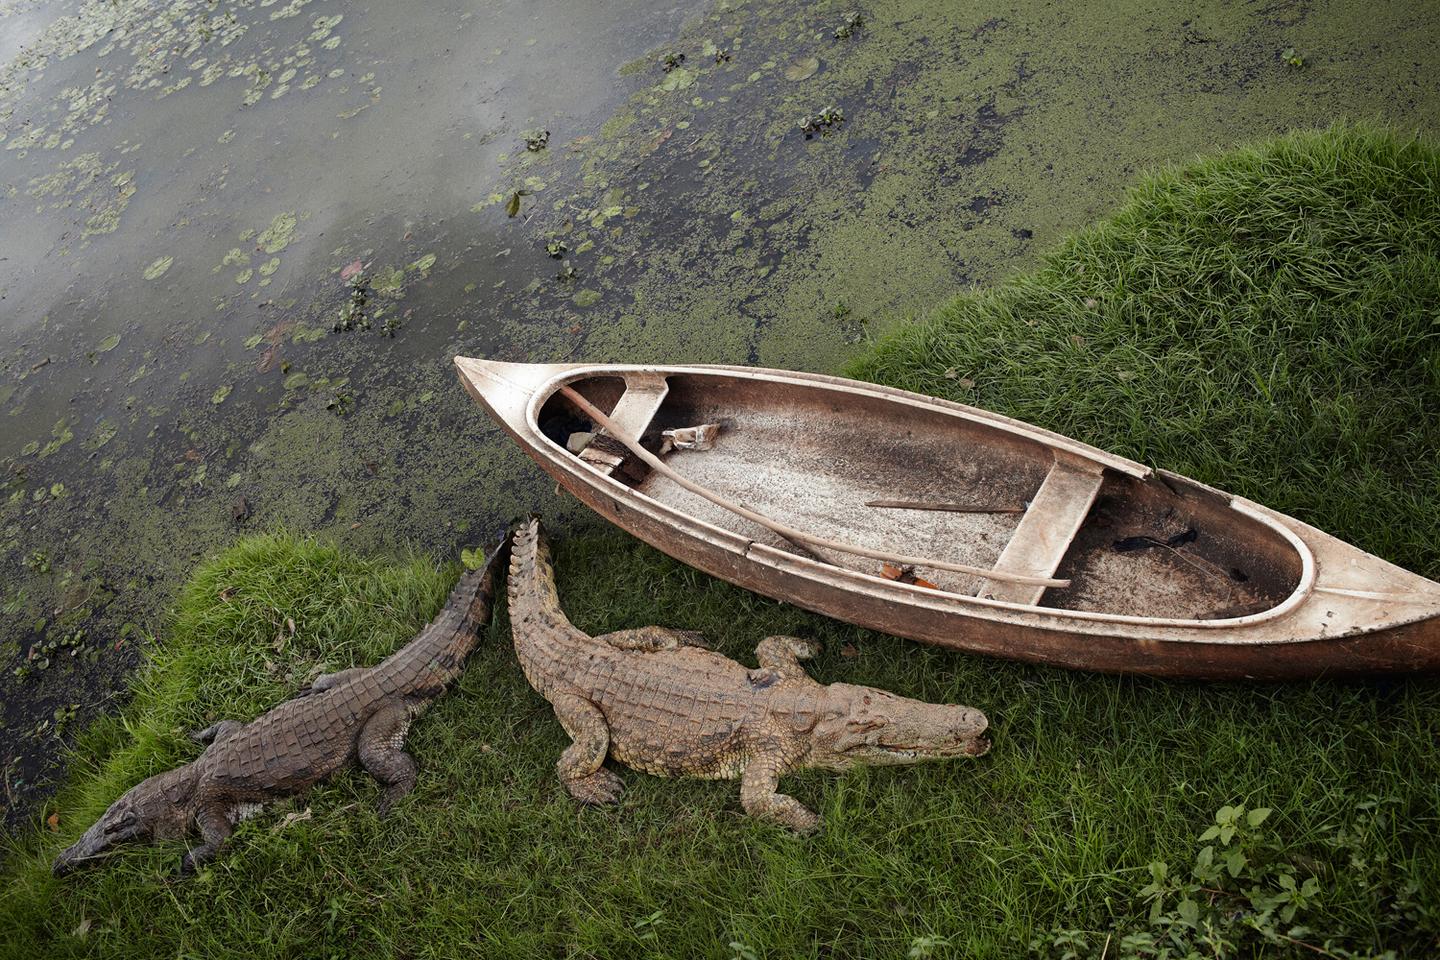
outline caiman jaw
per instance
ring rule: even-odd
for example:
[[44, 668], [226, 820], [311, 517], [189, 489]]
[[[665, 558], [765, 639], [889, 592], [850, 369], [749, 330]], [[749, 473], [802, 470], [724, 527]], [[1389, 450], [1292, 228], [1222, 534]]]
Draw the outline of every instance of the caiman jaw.
[[963, 741], [934, 745], [880, 745], [876, 748], [899, 760], [906, 762], [918, 762], [929, 759], [941, 759], [953, 757], [968, 756], [978, 757], [987, 753], [991, 745], [989, 738], [984, 736], [977, 736]]
[[134, 830], [106, 833], [107, 821], [103, 818], [90, 827], [82, 837], [60, 854], [53, 864], [52, 872], [57, 877], [66, 875], [84, 864], [104, 858], [113, 852], [116, 844], [129, 839], [136, 834]]

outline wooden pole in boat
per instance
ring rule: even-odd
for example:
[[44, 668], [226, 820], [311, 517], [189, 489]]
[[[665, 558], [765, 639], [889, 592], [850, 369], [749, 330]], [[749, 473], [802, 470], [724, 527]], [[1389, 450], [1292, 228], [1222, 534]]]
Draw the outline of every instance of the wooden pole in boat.
[[562, 385], [558, 390], [585, 414], [649, 466], [685, 489], [719, 506], [791, 540], [904, 566], [911, 566], [945, 570], [979, 577], [991, 580], [1061, 588], [1070, 586], [1070, 581], [1016, 573], [884, 552], [815, 536], [764, 516], [742, 505], [729, 500], [685, 478], [618, 428], [610, 418], [568, 385]]

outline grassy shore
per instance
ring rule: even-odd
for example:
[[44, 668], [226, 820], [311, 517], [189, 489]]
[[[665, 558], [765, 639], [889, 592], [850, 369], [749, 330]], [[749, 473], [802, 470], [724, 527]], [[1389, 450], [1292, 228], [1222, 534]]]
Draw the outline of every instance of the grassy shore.
[[[17, 840], [1, 879], [0, 952], [17, 956], [973, 957], [1052, 956], [1432, 956], [1440, 947], [1440, 690], [1433, 680], [1267, 686], [1166, 683], [1044, 670], [921, 647], [789, 609], [705, 577], [621, 535], [600, 529], [556, 544], [562, 600], [579, 627], [594, 632], [655, 622], [707, 632], [724, 652], [747, 662], [759, 637], [785, 631], [824, 642], [814, 675], [981, 707], [993, 718], [995, 750], [978, 761], [796, 778], [791, 791], [826, 816], [826, 830], [804, 840], [742, 816], [734, 784], [667, 781], [626, 772], [626, 798], [616, 810], [578, 810], [553, 777], [565, 734], [514, 665], [503, 608], [459, 684], [418, 725], [410, 741], [421, 768], [419, 788], [384, 821], [374, 815], [375, 784], [352, 772], [241, 827], [227, 855], [189, 882], [172, 879], [181, 846], [141, 847], [61, 882], [48, 876], [48, 860], [127, 785], [194, 754], [181, 732], [224, 717], [253, 717], [320, 670], [374, 661], [410, 637], [441, 603], [456, 566], [364, 559], [287, 534], [248, 539], [195, 573], [126, 713], [84, 734], [55, 825]], [[854, 374], [992, 408], [1226, 488], [1285, 510], [1422, 573], [1440, 576], [1440, 152], [1387, 134], [1338, 128], [1284, 139], [1149, 177], [1112, 218], [1070, 239], [1034, 273], [956, 300], [876, 346]]]

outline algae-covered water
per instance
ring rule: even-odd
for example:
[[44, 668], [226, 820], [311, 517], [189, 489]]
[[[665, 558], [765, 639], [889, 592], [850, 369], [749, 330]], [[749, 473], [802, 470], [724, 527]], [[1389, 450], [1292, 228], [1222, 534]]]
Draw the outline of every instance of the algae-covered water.
[[564, 526], [599, 522], [563, 501], [457, 387], [449, 363], [454, 352], [509, 358], [737, 362], [834, 371], [877, 333], [962, 288], [1009, 274], [1115, 203], [1138, 169], [1343, 116], [1436, 134], [1440, 97], [1429, 66], [1440, 60], [1440, 10], [1428, 3], [1178, 3], [852, 4], [526, 0], [363, 5], [329, 1], [0, 0], [0, 655], [6, 824], [41, 818], [71, 730], [116, 702], [185, 572], [244, 531], [283, 525], [379, 552], [413, 546], [444, 558], [536, 507]]

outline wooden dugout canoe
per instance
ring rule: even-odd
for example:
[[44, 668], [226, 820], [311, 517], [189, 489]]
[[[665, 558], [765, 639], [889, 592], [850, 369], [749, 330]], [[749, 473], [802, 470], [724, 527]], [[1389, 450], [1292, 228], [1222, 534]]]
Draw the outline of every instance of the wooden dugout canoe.
[[[1284, 679], [1440, 669], [1440, 585], [1258, 504], [993, 413], [900, 390], [821, 375], [741, 367], [510, 363], [455, 357], [461, 383], [553, 478], [596, 512], [673, 557], [732, 583], [834, 618], [904, 637], [972, 652], [1078, 669], [1175, 677]], [[718, 435], [709, 449], [668, 449], [658, 470], [607, 437], [575, 453], [599, 419], [654, 452], [662, 431], [718, 423]], [[782, 534], [698, 494], [684, 484], [775, 521]], [[928, 558], [899, 581], [882, 557]], [[871, 557], [833, 549], [831, 541], [853, 545]]]

